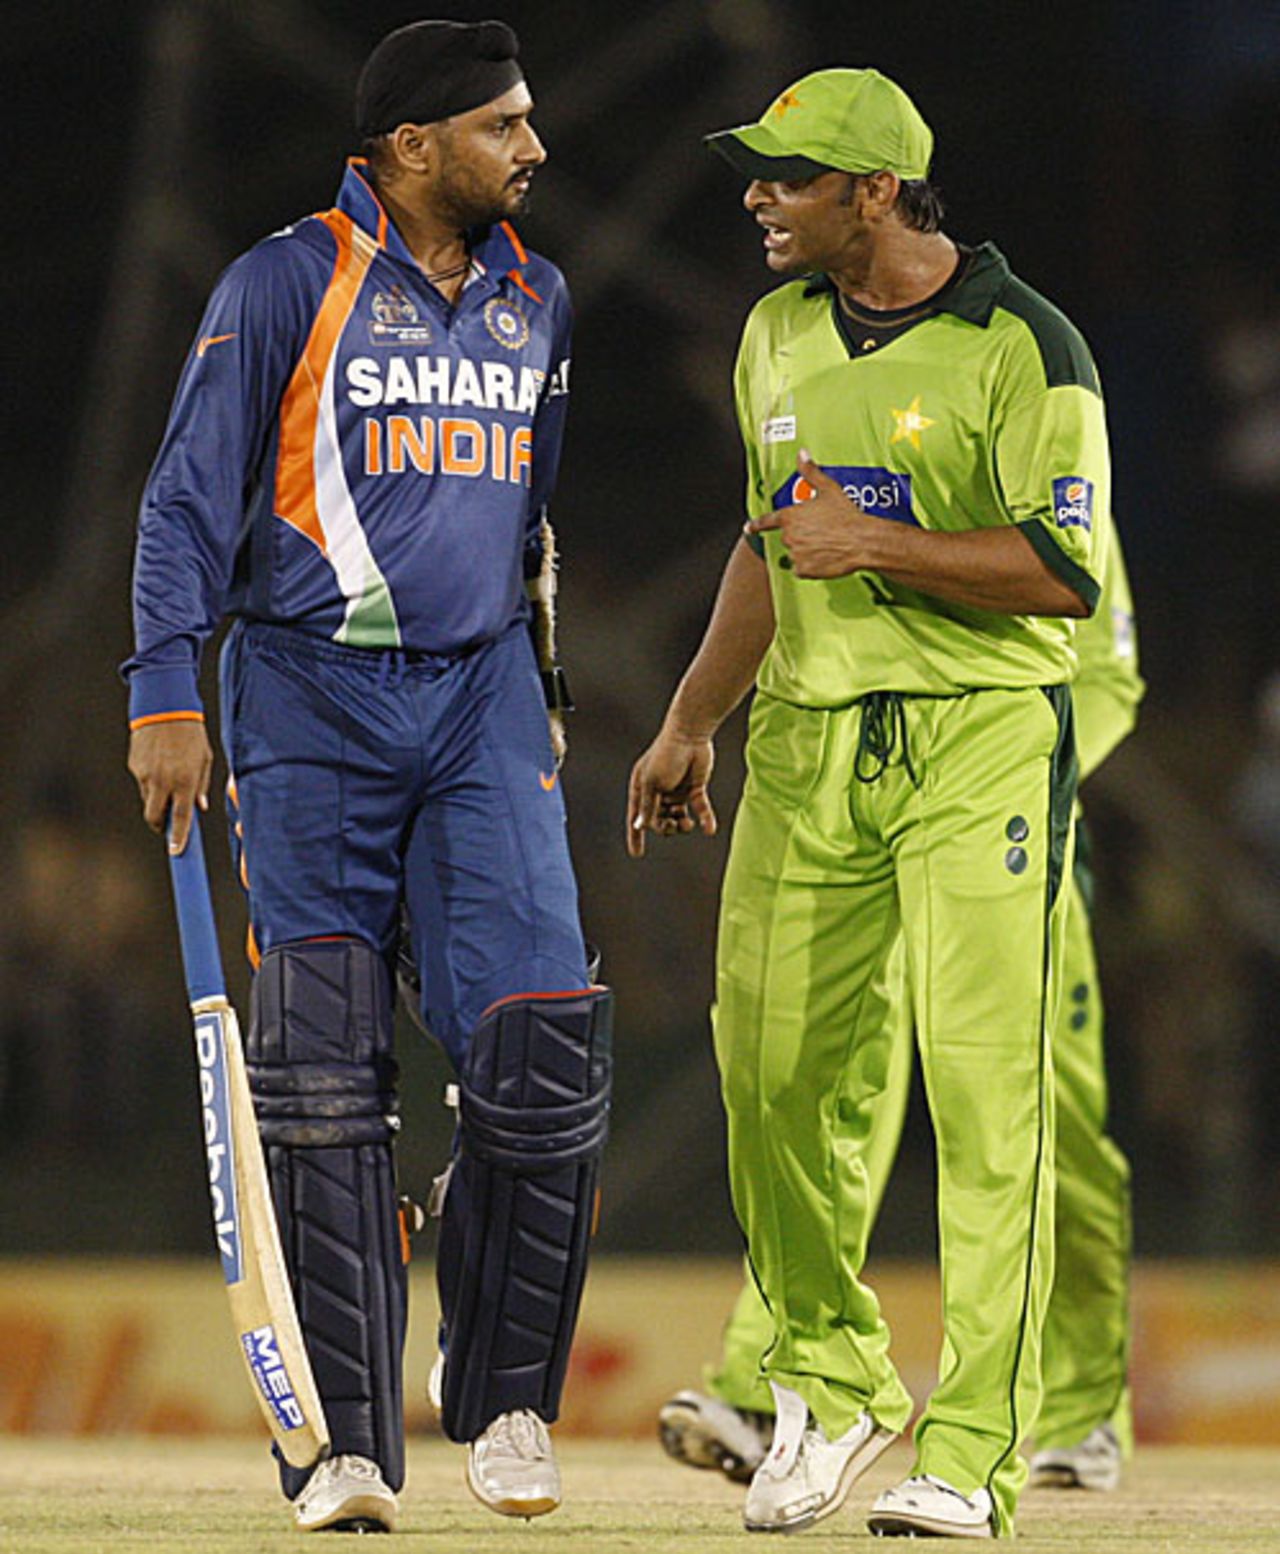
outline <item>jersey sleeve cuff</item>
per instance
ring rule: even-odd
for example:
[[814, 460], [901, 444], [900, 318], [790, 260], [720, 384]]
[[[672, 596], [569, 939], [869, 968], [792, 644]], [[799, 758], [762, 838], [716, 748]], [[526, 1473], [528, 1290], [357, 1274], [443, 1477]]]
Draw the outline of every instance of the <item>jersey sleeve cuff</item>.
[[204, 708], [199, 692], [194, 667], [184, 665], [134, 669], [129, 676], [129, 722], [131, 729], [162, 721], [204, 720]]
[[1085, 605], [1090, 616], [1094, 613], [1100, 594], [1100, 585], [1082, 568], [1069, 557], [1055, 541], [1039, 519], [1022, 521], [1016, 525], [1045, 564], [1056, 577], [1077, 594]]

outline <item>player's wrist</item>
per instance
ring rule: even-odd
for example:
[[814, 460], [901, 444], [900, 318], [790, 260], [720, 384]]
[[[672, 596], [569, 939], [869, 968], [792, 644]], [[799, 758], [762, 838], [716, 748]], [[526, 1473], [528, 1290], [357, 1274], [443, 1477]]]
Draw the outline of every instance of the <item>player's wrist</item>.
[[851, 559], [850, 571], [865, 570], [887, 570], [903, 564], [905, 547], [902, 542], [907, 529], [906, 525], [863, 513], [859, 508], [856, 527], [850, 535], [846, 548]]
[[720, 720], [713, 720], [684, 709], [671, 708], [664, 720], [660, 737], [667, 740], [690, 746], [710, 744], [718, 730]]

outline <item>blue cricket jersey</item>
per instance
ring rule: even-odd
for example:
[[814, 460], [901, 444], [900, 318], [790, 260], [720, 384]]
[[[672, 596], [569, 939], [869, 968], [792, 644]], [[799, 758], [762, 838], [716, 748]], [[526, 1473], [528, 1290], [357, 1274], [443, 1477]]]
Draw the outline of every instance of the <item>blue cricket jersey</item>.
[[201, 712], [197, 678], [202, 646], [225, 614], [284, 625], [350, 646], [455, 653], [492, 641], [526, 611], [523, 576], [536, 562], [539, 523], [557, 473], [566, 410], [572, 321], [567, 288], [557, 267], [526, 250], [508, 222], [492, 227], [472, 249], [477, 272], [453, 308], [427, 280], [366, 180], [364, 160], [350, 160], [335, 206], [262, 241], [226, 269], [211, 297], [180, 381], [164, 438], [142, 500], [134, 575], [135, 654], [126, 662], [132, 724]]

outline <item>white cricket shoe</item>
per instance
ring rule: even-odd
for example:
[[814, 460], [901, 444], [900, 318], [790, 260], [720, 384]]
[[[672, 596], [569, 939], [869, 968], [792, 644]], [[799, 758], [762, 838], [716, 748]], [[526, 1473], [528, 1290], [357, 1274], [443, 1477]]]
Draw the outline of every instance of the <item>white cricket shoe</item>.
[[863, 1412], [854, 1426], [836, 1441], [829, 1441], [821, 1427], [812, 1420], [804, 1400], [791, 1389], [771, 1381], [777, 1409], [773, 1445], [751, 1481], [744, 1508], [744, 1525], [749, 1532], [788, 1532], [801, 1530], [839, 1510], [854, 1482], [895, 1439], [895, 1433], [879, 1426], [871, 1414]]
[[768, 1452], [773, 1436], [773, 1417], [766, 1413], [735, 1408], [718, 1398], [687, 1389], [679, 1392], [662, 1405], [658, 1416], [660, 1444], [673, 1459], [699, 1469], [717, 1469], [735, 1482], [747, 1483]]
[[875, 1536], [935, 1536], [980, 1539], [994, 1538], [992, 1497], [984, 1487], [967, 1496], [943, 1479], [926, 1474], [911, 1477], [877, 1497], [868, 1519], [868, 1528]]
[[302, 1531], [390, 1532], [394, 1529], [398, 1512], [397, 1498], [384, 1481], [378, 1465], [363, 1456], [345, 1454], [320, 1462], [294, 1503], [295, 1526]]
[[500, 1514], [530, 1518], [556, 1510], [562, 1499], [560, 1476], [547, 1427], [540, 1417], [528, 1409], [500, 1414], [468, 1448], [467, 1482], [479, 1501]]
[[1113, 1491], [1119, 1486], [1122, 1462], [1121, 1446], [1113, 1427], [1108, 1422], [1095, 1428], [1075, 1446], [1047, 1448], [1035, 1452], [1030, 1461], [1030, 1487], [1078, 1488], [1101, 1491]]

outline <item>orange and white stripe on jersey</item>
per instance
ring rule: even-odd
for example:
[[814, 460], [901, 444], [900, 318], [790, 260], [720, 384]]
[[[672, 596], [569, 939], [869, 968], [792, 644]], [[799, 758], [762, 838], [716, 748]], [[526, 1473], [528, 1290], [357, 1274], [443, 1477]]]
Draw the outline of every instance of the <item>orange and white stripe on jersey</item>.
[[344, 621], [335, 637], [358, 645], [397, 646], [400, 640], [393, 602], [358, 518], [345, 473], [335, 409], [334, 372], [341, 338], [379, 245], [343, 211], [334, 209], [320, 217], [338, 245], [333, 271], [307, 342], [282, 399], [274, 510], [280, 518], [311, 540], [330, 561], [347, 604]]

